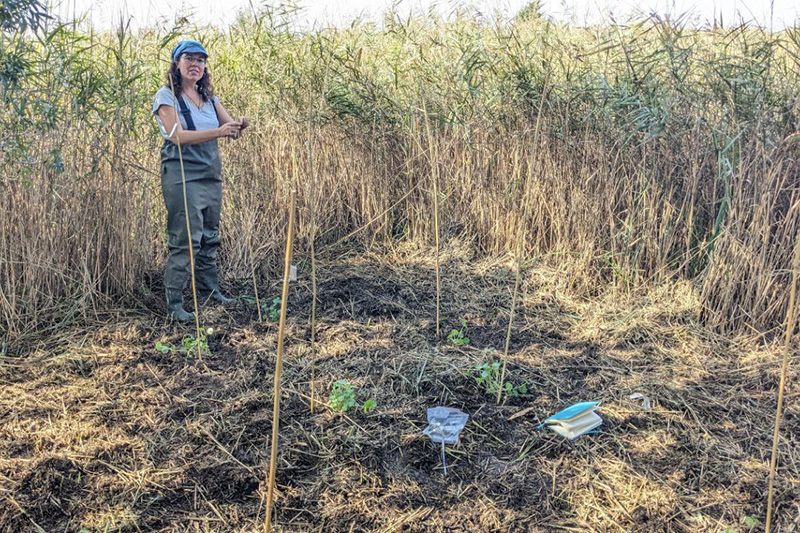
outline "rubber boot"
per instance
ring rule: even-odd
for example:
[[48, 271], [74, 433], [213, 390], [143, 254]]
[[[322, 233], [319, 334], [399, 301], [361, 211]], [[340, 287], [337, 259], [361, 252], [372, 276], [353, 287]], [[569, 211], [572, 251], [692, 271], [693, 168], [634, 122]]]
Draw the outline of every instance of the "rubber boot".
[[[207, 260], [202, 254], [198, 254], [198, 263], [202, 264], [195, 268], [196, 279], [198, 288], [198, 296], [205, 301], [211, 301], [223, 304], [232, 304], [234, 300], [223, 295], [219, 289], [215, 259]], [[206, 265], [201, 263], [210, 263]]]
[[228, 298], [221, 293], [219, 289], [212, 289], [211, 293], [203, 295], [203, 297], [209, 300], [217, 302], [223, 304], [230, 304], [234, 302], [234, 299]]
[[210, 291], [202, 291], [198, 290], [198, 298], [204, 302], [213, 301], [222, 304], [232, 304], [235, 300], [227, 297], [222, 294], [218, 288]]
[[183, 308], [183, 302], [182, 293], [178, 291], [168, 289], [166, 292], [167, 300], [167, 306], [168, 316], [178, 321], [183, 322], [190, 320], [194, 318], [194, 313], [188, 312]]

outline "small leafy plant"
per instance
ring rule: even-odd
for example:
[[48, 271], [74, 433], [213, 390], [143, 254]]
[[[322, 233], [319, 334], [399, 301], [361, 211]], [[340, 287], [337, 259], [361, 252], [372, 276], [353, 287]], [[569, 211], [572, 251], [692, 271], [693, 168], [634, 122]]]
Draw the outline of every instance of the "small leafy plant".
[[181, 351], [186, 354], [196, 353], [205, 354], [209, 353], [206, 335], [200, 332], [198, 339], [191, 335], [187, 335], [183, 337]]
[[461, 322], [461, 329], [452, 329], [447, 337], [447, 341], [455, 345], [467, 345], [471, 342], [468, 336], [466, 336], [467, 329], [467, 325], [466, 321], [462, 319]]
[[[269, 304], [266, 302], [261, 302], [260, 306], [263, 312], [266, 313], [268, 319], [272, 322], [278, 322], [280, 318], [281, 302], [281, 297], [276, 297]], [[251, 296], [241, 296], [240, 299], [245, 302], [252, 304], [256, 303], [255, 297]]]
[[281, 304], [281, 298], [277, 297], [272, 300], [271, 305], [267, 306], [266, 303], [261, 305], [267, 313], [268, 319], [272, 322], [277, 322], [280, 320]]
[[[747, 529], [742, 531], [752, 532], [760, 523], [759, 520], [750, 516], [745, 516], [743, 520], [743, 526]], [[719, 533], [739, 533], [738, 529], [734, 527], [728, 527]]]
[[363, 404], [362, 408], [364, 413], [366, 414], [373, 410], [375, 408], [376, 404], [375, 400], [374, 400], [370, 398]]
[[[476, 383], [488, 394], [495, 395], [500, 388], [500, 381], [501, 365], [499, 361], [494, 361], [490, 363], [480, 363], [473, 368], [471, 374]], [[508, 397], [518, 397], [527, 393], [527, 387], [525, 384], [515, 385], [510, 381], [506, 381], [503, 385], [503, 393]]]
[[505, 382], [504, 387], [504, 395], [511, 397], [518, 397], [527, 393], [527, 386], [524, 384], [514, 385], [510, 382]]
[[329, 403], [332, 409], [336, 412], [345, 412], [356, 406], [355, 389], [347, 380], [337, 380], [332, 386], [329, 396]]
[[[165, 342], [157, 341], [155, 345], [155, 349], [164, 354], [179, 352], [185, 355], [195, 354], [199, 353], [201, 355], [210, 353], [209, 352], [206, 334], [201, 332], [198, 339], [193, 335], [188, 335], [184, 336], [179, 347]], [[211, 328], [206, 331], [213, 332]]]
[[162, 343], [161, 341], [157, 341], [155, 345], [155, 349], [164, 354], [171, 353], [177, 350], [176, 349], [173, 345], [172, 345], [168, 343]]
[[[333, 411], [343, 413], [357, 406], [358, 402], [356, 394], [356, 388], [346, 380], [342, 379], [333, 383], [329, 396], [328, 402]], [[373, 410], [377, 405], [374, 399], [369, 398], [362, 404], [362, 411], [366, 414]]]

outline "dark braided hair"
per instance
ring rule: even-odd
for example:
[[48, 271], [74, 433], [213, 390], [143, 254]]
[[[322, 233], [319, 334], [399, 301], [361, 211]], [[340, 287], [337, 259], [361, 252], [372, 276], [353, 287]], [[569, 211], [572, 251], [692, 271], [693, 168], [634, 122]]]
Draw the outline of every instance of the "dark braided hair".
[[[203, 76], [197, 81], [196, 90], [200, 95], [204, 102], [210, 101], [214, 96], [214, 90], [210, 74], [207, 68], [204, 68]], [[182, 77], [176, 61], [173, 61], [169, 69], [166, 74], [166, 87], [174, 87], [174, 94], [179, 97], [182, 93]]]

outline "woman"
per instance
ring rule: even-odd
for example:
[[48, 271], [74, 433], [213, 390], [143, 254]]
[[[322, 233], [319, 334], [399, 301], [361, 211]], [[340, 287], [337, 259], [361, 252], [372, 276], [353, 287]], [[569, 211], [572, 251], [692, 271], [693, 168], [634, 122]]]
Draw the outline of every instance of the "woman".
[[190, 255], [180, 158], [182, 156], [186, 190], [186, 197], [198, 296], [226, 304], [233, 301], [220, 293], [216, 263], [217, 250], [220, 242], [218, 231], [222, 194], [221, 164], [217, 142], [220, 137], [237, 138], [248, 125], [247, 118], [232, 119], [215, 95], [206, 63], [208, 53], [198, 41], [186, 40], [177, 44], [172, 51], [166, 83], [156, 94], [152, 109], [165, 140], [161, 152], [161, 170], [162, 192], [167, 207], [169, 256], [165, 267], [165, 284], [168, 315], [183, 322], [194, 317], [183, 308], [182, 292], [189, 277]]

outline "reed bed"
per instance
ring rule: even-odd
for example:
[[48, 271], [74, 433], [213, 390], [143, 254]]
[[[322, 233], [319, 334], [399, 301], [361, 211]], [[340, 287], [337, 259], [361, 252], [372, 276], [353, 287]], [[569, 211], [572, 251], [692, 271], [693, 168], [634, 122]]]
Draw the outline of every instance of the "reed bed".
[[[480, 254], [499, 255], [521, 246], [522, 257], [558, 263], [575, 295], [591, 295], [608, 286], [627, 294], [672, 278], [686, 278], [697, 284], [702, 296], [701, 319], [718, 330], [773, 332], [786, 314], [792, 241], [799, 228], [800, 167], [795, 133], [800, 125], [800, 32], [796, 28], [777, 33], [747, 26], [698, 30], [660, 19], [578, 28], [554, 23], [529, 12], [513, 20], [491, 22], [466, 12], [449, 21], [423, 17], [403, 19], [388, 11], [382, 25], [355, 24], [348, 29], [293, 33], [280, 12], [264, 11], [241, 19], [227, 30], [179, 25], [132, 32], [124, 23], [113, 33], [54, 21], [37, 32], [4, 30], [0, 39], [0, 145], [0, 187], [6, 200], [0, 206], [0, 326], [11, 344], [117, 306], [139, 305], [160, 289], [159, 273], [165, 257], [165, 217], [157, 174], [158, 136], [149, 105], [162, 80], [169, 48], [182, 35], [200, 38], [211, 51], [210, 67], [218, 94], [232, 112], [250, 116], [254, 125], [239, 141], [223, 143], [225, 179], [221, 273], [229, 281], [251, 278], [254, 260], [258, 280], [277, 275], [289, 190], [298, 190], [297, 252], [307, 256], [312, 233], [319, 251], [360, 229], [350, 240], [359, 247], [400, 240], [434, 241], [431, 179], [440, 185], [439, 219], [443, 239], [459, 234], [472, 240]], [[306, 217], [314, 203], [315, 220]]]

